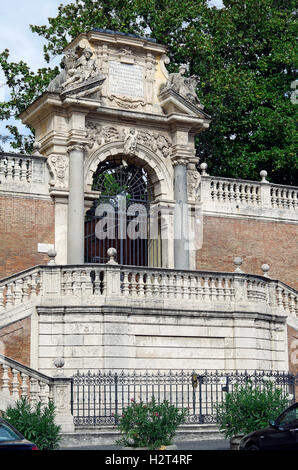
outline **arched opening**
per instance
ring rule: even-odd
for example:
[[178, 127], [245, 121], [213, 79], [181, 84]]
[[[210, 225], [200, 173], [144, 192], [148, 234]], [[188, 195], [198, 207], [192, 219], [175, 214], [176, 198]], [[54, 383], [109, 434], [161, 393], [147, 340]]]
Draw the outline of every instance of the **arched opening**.
[[105, 161], [100, 163], [93, 175], [92, 189], [100, 193], [99, 197], [87, 212], [85, 219], [85, 263], [106, 263], [108, 259], [107, 252], [108, 248], [113, 247], [117, 249], [117, 260], [119, 264], [139, 266], [161, 266], [161, 249], [159, 223], [157, 217], [157, 228], [153, 232], [150, 217], [152, 218], [151, 203], [154, 198], [153, 186], [147, 172], [144, 168], [126, 160], [118, 157], [118, 159]]

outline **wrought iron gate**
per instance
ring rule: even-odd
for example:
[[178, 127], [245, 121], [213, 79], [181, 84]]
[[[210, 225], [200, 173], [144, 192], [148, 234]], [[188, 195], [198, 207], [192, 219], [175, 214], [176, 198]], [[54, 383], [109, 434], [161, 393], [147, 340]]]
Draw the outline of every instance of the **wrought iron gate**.
[[[85, 263], [106, 263], [108, 259], [107, 252], [108, 248], [113, 247], [117, 250], [117, 262], [125, 265], [148, 266], [149, 221], [151, 190], [147, 174], [143, 168], [127, 164], [124, 160], [120, 165], [113, 162], [105, 162], [99, 166], [93, 177], [93, 190], [100, 191], [100, 197], [86, 214], [85, 225]], [[137, 215], [134, 236], [130, 236], [127, 229], [130, 223], [136, 220]]]
[[256, 372], [252, 374], [237, 371], [229, 373], [220, 371], [199, 373], [193, 371], [167, 372], [122, 373], [105, 372], [91, 373], [82, 373], [78, 372], [73, 376], [71, 401], [72, 413], [74, 417], [74, 425], [81, 426], [112, 425], [116, 424], [116, 415], [121, 413], [123, 409], [131, 403], [131, 399], [138, 402], [148, 403], [152, 397], [159, 403], [165, 400], [179, 408], [188, 408], [188, 415], [186, 424], [199, 424], [216, 423], [216, 405], [224, 399], [226, 393], [233, 390], [236, 384], [244, 385], [250, 379], [255, 386], [262, 388], [266, 380], [272, 380], [275, 387], [280, 387], [284, 396], [293, 395], [292, 401], [295, 402], [295, 376], [284, 372]]

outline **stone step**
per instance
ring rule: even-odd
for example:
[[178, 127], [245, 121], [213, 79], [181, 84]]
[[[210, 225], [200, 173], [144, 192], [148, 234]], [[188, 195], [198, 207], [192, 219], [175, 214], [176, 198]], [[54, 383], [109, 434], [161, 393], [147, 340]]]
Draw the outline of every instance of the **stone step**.
[[[119, 431], [113, 426], [106, 426], [104, 427], [76, 427], [75, 432], [73, 433], [63, 433], [60, 445], [61, 448], [74, 447], [78, 446], [82, 447], [87, 446], [114, 445], [116, 440], [119, 439], [120, 435]], [[174, 441], [175, 442], [198, 440], [206, 440], [223, 439], [223, 435], [219, 432], [218, 428], [215, 424], [195, 425], [188, 425], [180, 426], [176, 434]]]

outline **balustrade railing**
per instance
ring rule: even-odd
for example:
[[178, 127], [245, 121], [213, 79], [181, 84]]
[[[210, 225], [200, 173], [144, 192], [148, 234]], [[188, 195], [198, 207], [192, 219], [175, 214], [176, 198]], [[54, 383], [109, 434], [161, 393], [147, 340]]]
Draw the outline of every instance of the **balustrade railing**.
[[71, 394], [72, 378], [60, 377], [50, 377], [18, 362], [0, 353], [0, 411], [5, 411], [6, 407], [25, 397], [33, 407], [40, 402], [42, 406], [48, 404], [51, 400], [55, 406], [55, 420], [57, 424], [61, 426], [61, 430], [66, 432], [73, 431], [73, 418], [71, 414]]
[[0, 311], [3, 307], [7, 308], [10, 306], [16, 306], [24, 303], [27, 301], [34, 300], [40, 295], [41, 281], [42, 267], [35, 267], [17, 274], [11, 276], [0, 281]]
[[[292, 219], [296, 217], [294, 213], [297, 209], [298, 205], [298, 187], [273, 184], [266, 180], [267, 172], [264, 170], [260, 172], [262, 179], [260, 182], [211, 176], [206, 173], [207, 165], [203, 163], [201, 166], [201, 182], [199, 190], [200, 195], [200, 199], [204, 204], [204, 211], [208, 210], [222, 212], [225, 206], [230, 211], [235, 209], [235, 213], [241, 213], [241, 209], [247, 210], [251, 209], [255, 215], [262, 215], [262, 212], [270, 211], [273, 218], [276, 210], [277, 217], [281, 217], [281, 211], [284, 211], [283, 217]], [[268, 217], [269, 213], [265, 215]]]
[[32, 178], [32, 157], [30, 156], [14, 154], [4, 154], [0, 156], [0, 181], [8, 182], [13, 181], [19, 181], [30, 182]]
[[18, 400], [23, 397], [26, 397], [33, 405], [39, 401], [43, 404], [47, 404], [49, 400], [53, 400], [53, 396], [54, 379], [38, 372], [11, 359], [1, 354], [0, 355], [0, 390], [13, 399]]
[[89, 265], [67, 266], [56, 265], [38, 266], [0, 281], [0, 314], [5, 312], [10, 308], [19, 308], [24, 304], [29, 302], [34, 305], [54, 304], [59, 305], [75, 304], [78, 300], [80, 304], [119, 302], [142, 302], [164, 305], [177, 309], [194, 308], [199, 309], [201, 305], [208, 305], [214, 309], [217, 304], [232, 309], [239, 303], [248, 307], [255, 305], [268, 309], [278, 308], [293, 316], [297, 316], [297, 291], [282, 282], [270, 279], [267, 273], [269, 266], [263, 265], [265, 275], [255, 275], [243, 273], [238, 267], [234, 272], [186, 271], [170, 269], [126, 266], [116, 264], [110, 265]]

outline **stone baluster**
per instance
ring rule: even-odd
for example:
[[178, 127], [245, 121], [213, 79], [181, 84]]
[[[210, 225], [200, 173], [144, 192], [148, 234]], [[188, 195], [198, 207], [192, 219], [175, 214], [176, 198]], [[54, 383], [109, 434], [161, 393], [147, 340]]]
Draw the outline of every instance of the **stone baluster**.
[[181, 299], [182, 297], [182, 276], [179, 274], [177, 274], [176, 277], [176, 299]]
[[13, 374], [12, 383], [12, 394], [13, 398], [17, 400], [19, 397], [19, 387], [18, 374], [18, 370], [14, 369], [12, 369], [12, 376]]
[[160, 296], [162, 299], [166, 299], [167, 297], [167, 287], [166, 278], [166, 274], [162, 273], [161, 272], [160, 279]]
[[153, 274], [152, 275], [152, 295], [153, 297], [157, 297], [159, 293], [158, 291], [159, 291], [158, 281], [157, 274], [155, 273]]
[[1, 157], [0, 155], [0, 180], [4, 181], [6, 176], [6, 159]]
[[175, 278], [174, 274], [170, 273], [168, 276], [168, 284], [167, 288], [168, 298], [171, 300], [175, 299]]
[[38, 380], [33, 377], [30, 377], [30, 401], [34, 407], [38, 401], [39, 396], [39, 387]]
[[217, 298], [217, 293], [218, 295], [217, 288], [217, 279], [213, 277], [211, 277], [210, 282], [210, 293], [211, 299], [216, 300]]
[[45, 383], [41, 381], [40, 382], [40, 395], [39, 393], [40, 400], [43, 405], [46, 405], [48, 401], [48, 385]]
[[218, 184], [218, 190], [217, 192], [218, 196], [217, 198], [219, 202], [223, 201], [224, 200], [223, 195], [223, 182], [219, 181]]
[[101, 279], [100, 281], [101, 271], [98, 269], [95, 270], [94, 287], [94, 295], [101, 295]]
[[151, 274], [152, 273], [148, 272], [146, 274], [146, 296], [147, 298], [151, 298], [152, 296], [152, 281]]
[[14, 284], [11, 283], [7, 284], [6, 299], [6, 306], [12, 305], [13, 303], [13, 290], [12, 292], [13, 285]]
[[195, 275], [191, 273], [189, 280], [189, 298], [192, 300], [196, 300], [196, 277]]
[[7, 181], [11, 181], [13, 180], [14, 172], [14, 162], [13, 158], [9, 157], [7, 160], [7, 172], [6, 177]]
[[2, 380], [2, 390], [7, 393], [9, 393], [9, 371], [10, 367], [7, 364], [3, 363], [2, 366], [3, 371]]
[[5, 302], [4, 301], [5, 297], [4, 296], [5, 290], [5, 286], [3, 285], [1, 286], [0, 287], [0, 308], [5, 306]]
[[20, 160], [18, 159], [15, 160], [14, 171], [14, 179], [18, 181], [20, 180]]
[[202, 301], [203, 301], [207, 300], [209, 291], [208, 277], [203, 276], [201, 280], [202, 282], [201, 288], [202, 296]]
[[292, 293], [290, 293], [289, 304], [289, 310], [292, 315], [297, 316], [297, 309], [296, 305], [297, 301], [297, 297]]
[[27, 161], [26, 160], [22, 158], [20, 161], [20, 181], [27, 181], [28, 177]]
[[22, 372], [20, 373], [21, 377], [21, 397], [28, 397], [28, 376], [24, 373]]
[[217, 288], [217, 297], [219, 301], [224, 301], [225, 297], [224, 296], [223, 282], [223, 278], [219, 277], [218, 279]]
[[[129, 294], [129, 289], [128, 274], [129, 274], [127, 270], [123, 270], [123, 288], [122, 292], [124, 296], [128, 296]], [[147, 280], [149, 277], [148, 275], [148, 277]]]
[[22, 303], [23, 295], [23, 279], [17, 279], [14, 284], [15, 300], [15, 305], [21, 304]]
[[283, 289], [279, 286], [277, 286], [276, 289], [276, 298], [277, 306], [279, 307], [283, 307], [283, 297], [282, 292], [283, 294]]
[[139, 297], [143, 298], [145, 295], [145, 287], [144, 276], [144, 272], [142, 271], [140, 271], [139, 276]]

